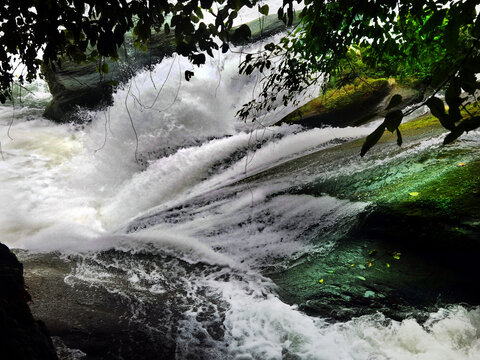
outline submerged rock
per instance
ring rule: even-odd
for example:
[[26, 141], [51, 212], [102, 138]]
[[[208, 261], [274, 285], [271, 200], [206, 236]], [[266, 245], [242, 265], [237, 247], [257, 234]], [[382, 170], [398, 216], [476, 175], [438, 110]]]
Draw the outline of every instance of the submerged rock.
[[0, 243], [0, 350], [1, 358], [5, 360], [52, 360], [57, 359], [55, 349], [43, 322], [34, 319], [27, 303], [31, 300], [29, 295], [25, 288], [23, 276], [23, 267], [14, 254], [10, 252], [6, 246]]

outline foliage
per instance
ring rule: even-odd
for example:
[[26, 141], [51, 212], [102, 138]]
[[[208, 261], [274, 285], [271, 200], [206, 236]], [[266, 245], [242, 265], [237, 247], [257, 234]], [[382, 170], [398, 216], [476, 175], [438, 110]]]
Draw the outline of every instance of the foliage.
[[[384, 76], [414, 77], [423, 79], [426, 85], [434, 88], [433, 95], [448, 85], [450, 94], [447, 101], [452, 113], [438, 118], [452, 132], [447, 136], [446, 143], [452, 141], [466, 131], [472, 130], [480, 125], [476, 118], [460, 119], [458, 115], [460, 106], [465, 106], [465, 99], [460, 98], [459, 88], [474, 96], [475, 90], [479, 88], [475, 75], [480, 72], [478, 50], [480, 23], [476, 9], [480, 1], [416, 1], [394, 0], [387, 1], [361, 0], [352, 1], [342, 0], [331, 2], [305, 0], [305, 7], [300, 14], [302, 25], [293, 30], [277, 44], [272, 43], [265, 45], [265, 51], [259, 54], [247, 55], [241, 66], [241, 72], [248, 74], [258, 69], [263, 74], [261, 91], [258, 97], [245, 105], [238, 113], [241, 118], [255, 117], [262, 109], [271, 109], [279, 101], [285, 104], [295, 100], [296, 96], [321, 79], [322, 75], [327, 75], [331, 79], [342, 78], [346, 64], [354, 71], [360, 49], [361, 59], [368, 69], [375, 69]], [[397, 143], [401, 146], [402, 138], [398, 127], [407, 113], [391, 104], [392, 111], [388, 113], [384, 121], [366, 140], [361, 152], [362, 157], [381, 137], [385, 129], [397, 132]], [[278, 17], [285, 17], [284, 11], [280, 8]]]
[[[153, 31], [169, 33], [174, 32], [176, 52], [189, 58], [193, 64], [199, 65], [206, 62], [205, 52], [213, 57], [213, 51], [220, 48], [224, 52], [228, 51], [230, 38], [241, 38], [250, 36], [250, 30], [244, 26], [232, 32], [233, 22], [242, 7], [254, 7], [258, 0], [191, 0], [187, 1], [151, 0], [84, 0], [4, 0], [0, 8], [0, 102], [4, 103], [7, 98], [11, 98], [11, 85], [14, 78], [15, 63], [19, 62], [25, 67], [18, 79], [20, 83], [34, 80], [41, 64], [61, 65], [61, 59], [65, 57], [76, 62], [98, 61], [98, 72], [108, 72], [108, 66], [103, 60], [106, 56], [117, 60], [120, 47], [124, 42], [124, 35], [132, 30], [135, 48], [146, 50]], [[212, 15], [213, 22], [205, 21], [203, 16], [208, 13]], [[263, 14], [268, 13], [268, 7], [263, 6], [258, 9]], [[37, 58], [38, 52], [43, 49], [43, 59]]]

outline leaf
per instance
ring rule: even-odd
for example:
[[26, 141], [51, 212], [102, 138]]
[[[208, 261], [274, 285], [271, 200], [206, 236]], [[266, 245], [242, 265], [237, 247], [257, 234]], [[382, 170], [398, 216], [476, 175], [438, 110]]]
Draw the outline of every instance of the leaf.
[[473, 95], [476, 90], [478, 87], [478, 82], [477, 84], [475, 73], [464, 68], [461, 72], [460, 75], [460, 81], [462, 89], [467, 92]]
[[455, 128], [444, 138], [444, 140], [443, 144], [446, 145], [452, 142], [458, 138], [464, 133], [464, 129], [463, 126], [459, 126]]
[[476, 116], [478, 117], [471, 117], [465, 120], [461, 123], [462, 128], [467, 132], [477, 129], [479, 126], [480, 128], [480, 117]]
[[386, 267], [389, 268], [390, 268], [390, 264], [388, 263], [386, 263]]
[[202, 8], [196, 8], [195, 11], [195, 13], [199, 19], [203, 19], [204, 17], [203, 13], [201, 9]]
[[277, 12], [278, 19], [284, 21], [285, 23], [284, 18], [284, 12], [283, 7], [280, 7]]
[[376, 144], [384, 133], [385, 127], [384, 123], [382, 123], [378, 128], [369, 135], [367, 137], [361, 149], [361, 153], [360, 154], [362, 158], [365, 154], [366, 154], [368, 150]]
[[413, 197], [416, 197], [420, 194], [417, 192], [410, 192], [409, 195]]
[[324, 282], [324, 279], [322, 278], [321, 280], [320, 278], [318, 282], [321, 284], [325, 283]]
[[198, 54], [195, 54], [191, 56], [193, 64], [199, 66], [203, 64], [205, 64], [206, 60], [206, 56], [202, 53]]
[[213, 1], [214, 0], [200, 0], [201, 5], [203, 9], [210, 9], [212, 7]]
[[185, 77], [186, 81], [190, 81], [190, 79], [194, 76], [194, 72], [187, 70], [185, 72]]
[[397, 260], [399, 260], [401, 255], [401, 253], [399, 252], [394, 252], [392, 255], [393, 258]]
[[438, 118], [443, 127], [451, 131], [455, 129], [455, 125], [451, 118], [446, 114], [445, 110], [445, 106], [442, 100], [436, 97], [432, 97], [426, 101], [426, 104], [429, 108], [432, 114], [433, 115]]
[[331, 270], [326, 272], [330, 273], [328, 274], [334, 274], [334, 272], [335, 271]]
[[357, 276], [355, 277], [361, 280], [366, 281], [366, 278], [362, 276]]
[[109, 67], [108, 63], [104, 62], [102, 65], [101, 70], [102, 73], [106, 73], [105, 74], [109, 72]]
[[368, 254], [368, 255], [373, 256], [375, 256], [377, 254], [377, 250], [371, 250]]
[[403, 141], [401, 133], [399, 129], [397, 128], [396, 132], [397, 134], [397, 145], [400, 146], [402, 145]]
[[266, 5], [261, 6], [261, 7], [259, 6], [258, 8], [259, 12], [263, 15], [268, 16], [269, 12], [269, 6], [265, 4]]
[[460, 162], [462, 163], [458, 163], [457, 166], [460, 167], [466, 166], [466, 163], [464, 162]]
[[396, 111], [389, 112], [385, 117], [384, 124], [387, 129], [388, 130], [393, 133], [396, 130], [400, 124], [403, 118], [403, 114], [401, 110], [394, 110]]
[[399, 105], [402, 101], [402, 96], [398, 94], [395, 94], [391, 99], [386, 109], [387, 110], [395, 107]]
[[461, 103], [462, 101], [460, 100], [461, 88], [460, 83], [457, 78], [454, 78], [450, 83], [450, 84], [445, 93], [445, 99], [450, 108], [454, 107], [458, 107]]

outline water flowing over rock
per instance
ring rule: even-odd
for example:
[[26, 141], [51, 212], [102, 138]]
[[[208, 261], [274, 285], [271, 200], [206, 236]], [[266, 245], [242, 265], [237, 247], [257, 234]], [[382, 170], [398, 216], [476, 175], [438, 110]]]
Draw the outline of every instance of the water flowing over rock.
[[[47, 106], [44, 113], [46, 118], [60, 122], [71, 121], [75, 112], [79, 107], [92, 109], [105, 107], [112, 104], [112, 94], [117, 84], [125, 82], [141, 69], [149, 68], [160, 62], [166, 57], [172, 56], [175, 50], [173, 33], [167, 35], [162, 32], [152, 34], [152, 38], [148, 46], [148, 51], [144, 52], [133, 48], [133, 38], [127, 37], [124, 45], [119, 51], [119, 61], [105, 60], [109, 67], [109, 72], [101, 76], [96, 69], [97, 64], [80, 64], [70, 61], [65, 61], [59, 66], [54, 67], [46, 65], [41, 69], [49, 86], [53, 99]], [[286, 30], [286, 25], [275, 15], [271, 15], [253, 21], [247, 24], [250, 28], [252, 34], [249, 43], [256, 42]], [[233, 39], [231, 44], [239, 46], [248, 44], [243, 40], [237, 40]]]

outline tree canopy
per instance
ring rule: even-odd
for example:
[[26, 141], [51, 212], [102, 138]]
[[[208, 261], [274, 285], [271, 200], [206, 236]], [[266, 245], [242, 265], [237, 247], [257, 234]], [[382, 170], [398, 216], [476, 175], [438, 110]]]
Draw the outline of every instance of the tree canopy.
[[[259, 112], [268, 110], [280, 103], [287, 104], [312, 85], [323, 79], [326, 83], [347, 67], [354, 67], [351, 60], [354, 53], [361, 51], [363, 61], [369, 66], [381, 70], [385, 76], [416, 77], [431, 89], [431, 96], [424, 102], [450, 133], [445, 140], [447, 143], [480, 125], [479, 117], [473, 116], [464, 117], [459, 110], [471, 102], [476, 102], [475, 91], [480, 88], [475, 75], [480, 72], [480, 57], [478, 49], [480, 38], [480, 23], [477, 8], [480, 0], [451, 1], [447, 0], [408, 1], [404, 0], [341, 0], [335, 1], [285, 0], [277, 11], [278, 17], [291, 26], [295, 15], [294, 2], [304, 6], [298, 15], [301, 21], [276, 43], [267, 43], [262, 52], [247, 54], [240, 67], [240, 73], [250, 74], [256, 71], [261, 74], [261, 88], [260, 95], [242, 107], [238, 114], [242, 119], [255, 118]], [[108, 72], [108, 67], [103, 66], [102, 59], [109, 57], [115, 59], [128, 31], [133, 33], [135, 46], [141, 49], [146, 48], [153, 32], [174, 33], [176, 53], [188, 57], [196, 66], [205, 63], [206, 55], [213, 56], [213, 50], [228, 51], [232, 39], [250, 37], [250, 29], [245, 25], [233, 29], [234, 20], [243, 7], [257, 8], [259, 15], [268, 15], [270, 8], [261, 0], [192, 0], [180, 1], [158, 0], [32, 0], [5, 0], [0, 7], [0, 101], [5, 102], [11, 95], [15, 60], [26, 68], [19, 77], [20, 82], [34, 80], [42, 63], [60, 67], [63, 58], [78, 62], [98, 61], [99, 72]], [[362, 156], [379, 140], [385, 129], [397, 132], [399, 145], [402, 141], [398, 127], [408, 111], [397, 108], [399, 96], [392, 98], [384, 123], [368, 137], [362, 150]], [[447, 112], [442, 100], [434, 96], [442, 89], [446, 89]], [[186, 71], [187, 81], [194, 73]], [[37, 58], [40, 48], [43, 52], [42, 58]], [[462, 97], [462, 90], [471, 96]]]

